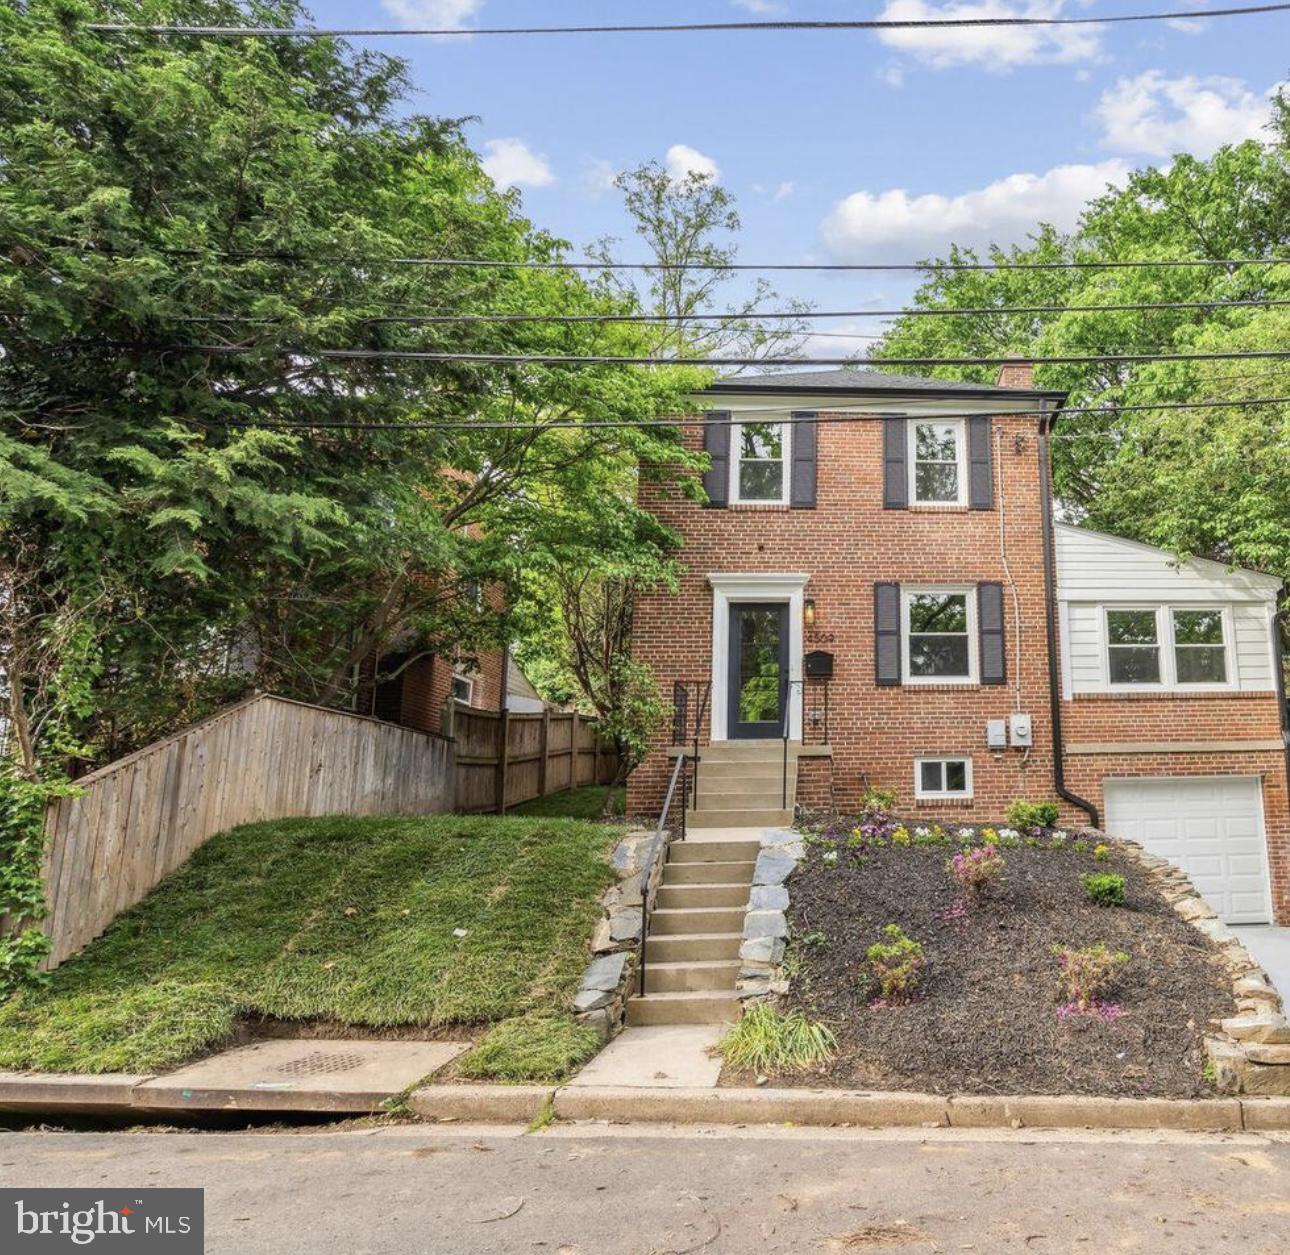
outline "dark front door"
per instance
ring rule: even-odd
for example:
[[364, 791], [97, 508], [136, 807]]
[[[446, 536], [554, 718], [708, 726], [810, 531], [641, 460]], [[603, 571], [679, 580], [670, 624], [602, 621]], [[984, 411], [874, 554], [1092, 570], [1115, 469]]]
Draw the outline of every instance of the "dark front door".
[[781, 736], [787, 695], [789, 606], [785, 603], [765, 604], [740, 603], [731, 606], [729, 629], [729, 690], [728, 735], [731, 739], [772, 738]]

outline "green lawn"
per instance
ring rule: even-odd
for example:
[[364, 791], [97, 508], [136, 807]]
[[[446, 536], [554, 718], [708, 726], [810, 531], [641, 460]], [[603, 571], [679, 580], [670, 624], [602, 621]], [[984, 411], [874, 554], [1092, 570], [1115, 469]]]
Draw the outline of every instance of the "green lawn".
[[[586, 786], [534, 799], [510, 808], [508, 813], [512, 815], [558, 817], [598, 820], [602, 814], [606, 794], [608, 790], [607, 786]], [[613, 816], [618, 817], [625, 815], [625, 788], [614, 789]]]
[[565, 819], [438, 816], [287, 820], [244, 827], [213, 838], [184, 867], [79, 956], [55, 970], [47, 986], [18, 995], [0, 1009], [0, 1068], [91, 1072], [165, 1069], [228, 1039], [240, 1015], [258, 1013], [286, 1019], [328, 1019], [365, 1027], [498, 1023], [463, 1066], [472, 1075], [555, 1076], [596, 1048], [595, 1034], [575, 1025], [566, 1013], [588, 957], [588, 942], [599, 913], [598, 898], [614, 880], [606, 856], [622, 829]]

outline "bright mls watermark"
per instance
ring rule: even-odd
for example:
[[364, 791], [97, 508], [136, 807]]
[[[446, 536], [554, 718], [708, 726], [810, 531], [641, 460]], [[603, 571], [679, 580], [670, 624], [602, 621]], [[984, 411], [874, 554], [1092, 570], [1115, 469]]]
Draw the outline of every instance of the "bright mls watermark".
[[128, 1255], [202, 1255], [204, 1248], [204, 1191], [196, 1188], [103, 1190], [98, 1189], [0, 1189], [0, 1255], [53, 1255], [90, 1249]]

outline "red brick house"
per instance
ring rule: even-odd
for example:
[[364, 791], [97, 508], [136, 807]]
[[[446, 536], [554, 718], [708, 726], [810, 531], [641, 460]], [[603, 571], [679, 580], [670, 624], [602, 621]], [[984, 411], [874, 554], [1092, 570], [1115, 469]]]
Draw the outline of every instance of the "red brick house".
[[[700, 400], [707, 419], [688, 438], [710, 454], [706, 505], [694, 504], [663, 482], [642, 484], [642, 503], [684, 537], [680, 589], [640, 599], [633, 648], [677, 702], [677, 717], [629, 784], [632, 811], [658, 810], [668, 778], [674, 739], [718, 747], [699, 773], [699, 786], [722, 824], [782, 823], [782, 805], [854, 807], [868, 785], [895, 789], [903, 815], [930, 820], [1000, 822], [1011, 799], [1060, 799], [1065, 823], [1096, 823], [1181, 862], [1228, 920], [1290, 922], [1290, 814], [1276, 578], [1199, 561], [1180, 564], [1160, 550], [1053, 522], [1048, 439], [1064, 395], [1035, 389], [1027, 364], [1006, 366], [996, 387], [846, 370], [737, 379], [716, 383]], [[753, 755], [764, 764], [759, 794], [722, 793], [722, 757]]]

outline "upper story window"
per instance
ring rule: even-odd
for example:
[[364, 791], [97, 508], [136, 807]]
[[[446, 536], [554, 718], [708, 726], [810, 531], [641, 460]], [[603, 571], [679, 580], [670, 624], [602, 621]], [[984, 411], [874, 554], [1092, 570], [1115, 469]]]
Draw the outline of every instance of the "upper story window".
[[1145, 609], [1107, 610], [1108, 673], [1111, 684], [1161, 684], [1160, 648], [1157, 611]]
[[966, 477], [964, 473], [965, 453], [964, 425], [963, 421], [912, 420], [909, 425], [911, 446], [908, 460], [910, 471], [909, 500], [914, 505], [964, 505]]
[[902, 636], [905, 642], [905, 682], [910, 683], [972, 683], [976, 680], [975, 619], [975, 599], [966, 589], [944, 590], [903, 590]]
[[789, 499], [789, 463], [790, 427], [788, 423], [766, 422], [740, 423], [733, 431], [732, 483], [731, 500], [736, 503], [757, 503], [786, 504]]
[[1111, 686], [1154, 686], [1158, 687], [1227, 686], [1231, 672], [1228, 657], [1228, 637], [1225, 612], [1220, 608], [1161, 607], [1106, 609], [1107, 675]]
[[455, 701], [466, 704], [472, 704], [474, 691], [474, 678], [455, 673], [452, 678], [452, 695]]

